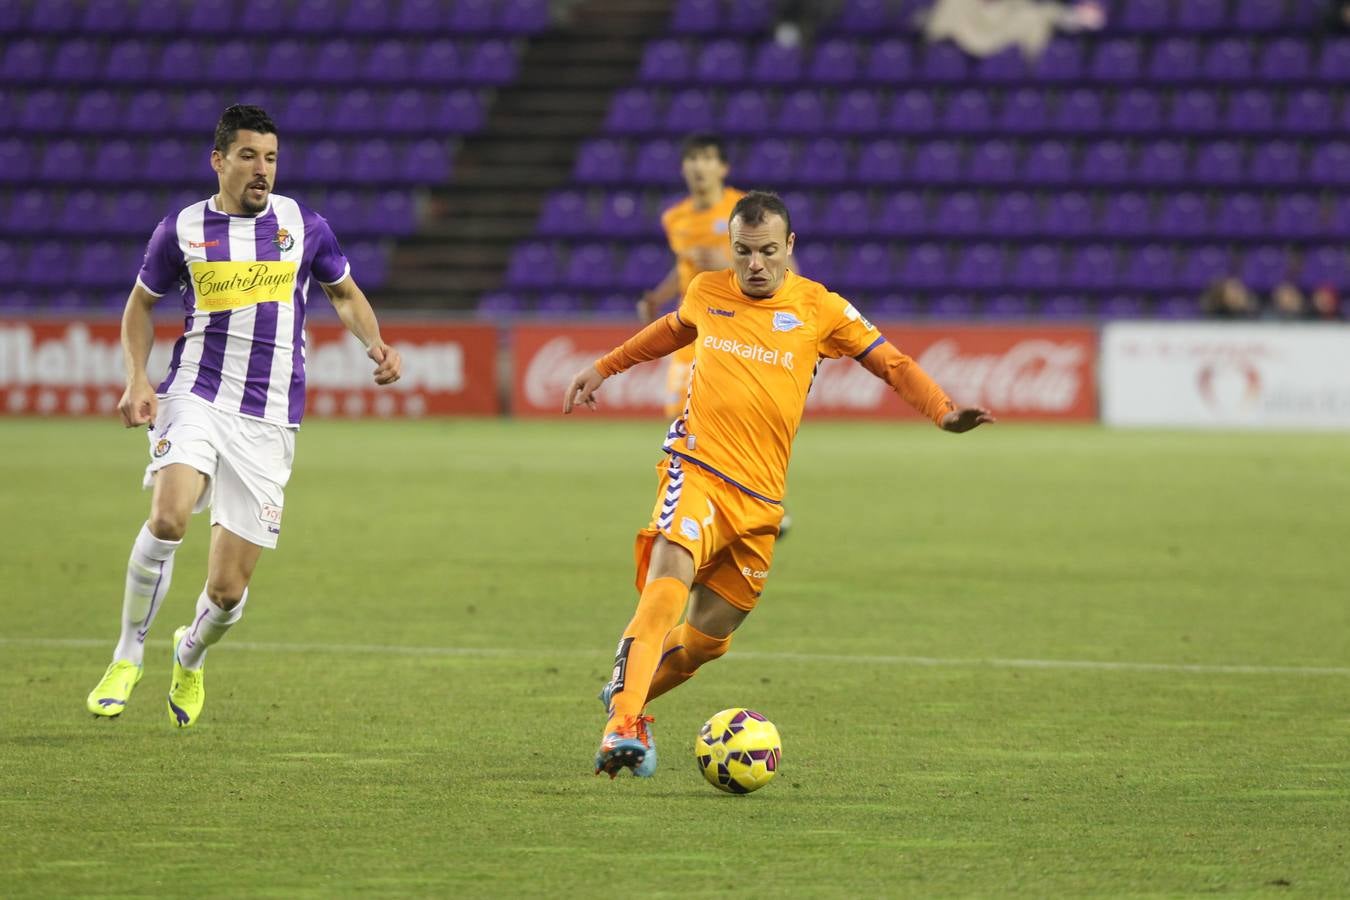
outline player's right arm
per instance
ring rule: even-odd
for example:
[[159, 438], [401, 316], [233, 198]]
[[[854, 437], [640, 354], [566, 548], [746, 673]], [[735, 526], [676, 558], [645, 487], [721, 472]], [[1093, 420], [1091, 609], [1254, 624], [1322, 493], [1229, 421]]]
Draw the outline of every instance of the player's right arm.
[[147, 373], [147, 365], [154, 339], [152, 308], [159, 298], [148, 290], [138, 281], [131, 291], [122, 317], [121, 336], [126, 377], [126, 388], [119, 403], [119, 409], [124, 425], [129, 428], [153, 423], [157, 413], [157, 395]]
[[694, 341], [697, 336], [696, 327], [682, 319], [677, 310], [648, 325], [628, 340], [576, 374], [566, 392], [563, 407], [564, 414], [569, 414], [575, 405], [584, 405], [592, 409], [596, 407], [594, 395], [605, 379], [642, 362], [660, 358]]

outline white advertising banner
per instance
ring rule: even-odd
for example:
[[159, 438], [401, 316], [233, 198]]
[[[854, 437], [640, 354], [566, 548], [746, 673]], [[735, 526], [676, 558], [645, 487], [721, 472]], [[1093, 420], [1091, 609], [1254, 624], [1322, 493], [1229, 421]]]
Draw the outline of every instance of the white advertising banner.
[[1331, 324], [1231, 323], [1188, 324], [1110, 323], [1103, 328], [1100, 377], [1102, 418], [1106, 424], [1121, 426], [1162, 426], [1271, 429], [1350, 429], [1350, 325]]

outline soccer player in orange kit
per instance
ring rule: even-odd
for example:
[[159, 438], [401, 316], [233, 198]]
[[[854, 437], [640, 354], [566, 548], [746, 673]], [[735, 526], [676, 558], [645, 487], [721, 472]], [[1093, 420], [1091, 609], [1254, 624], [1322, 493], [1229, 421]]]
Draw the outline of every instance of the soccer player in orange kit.
[[580, 404], [595, 408], [595, 394], [606, 378], [685, 346], [695, 347], [691, 381], [683, 411], [668, 429], [653, 520], [636, 541], [638, 607], [620, 640], [611, 680], [600, 693], [609, 713], [594, 768], [613, 777], [624, 767], [645, 778], [656, 771], [656, 753], [645, 704], [689, 679], [701, 665], [726, 653], [732, 634], [756, 604], [767, 579], [780, 523], [788, 459], [819, 359], [849, 355], [892, 387], [911, 405], [944, 430], [961, 433], [995, 420], [985, 408], [958, 408], [919, 366], [892, 345], [841, 296], [787, 268], [795, 240], [787, 208], [776, 194], [752, 191], [735, 204], [729, 218], [732, 268], [696, 276], [677, 310], [654, 322], [575, 376], [564, 398], [564, 414]]

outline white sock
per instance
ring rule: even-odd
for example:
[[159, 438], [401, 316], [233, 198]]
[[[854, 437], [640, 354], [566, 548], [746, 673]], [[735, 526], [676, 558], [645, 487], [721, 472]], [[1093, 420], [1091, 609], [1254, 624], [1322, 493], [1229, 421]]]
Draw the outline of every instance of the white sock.
[[145, 638], [169, 588], [172, 575], [174, 554], [182, 541], [167, 541], [156, 538], [145, 524], [134, 541], [127, 568], [120, 638], [114, 653], [114, 660], [129, 660], [139, 665], [143, 660]]
[[198, 669], [202, 667], [207, 649], [221, 639], [224, 635], [242, 616], [248, 593], [246, 588], [239, 603], [230, 610], [224, 610], [211, 601], [204, 590], [198, 598], [195, 621], [182, 639], [176, 650], [178, 662], [186, 669]]

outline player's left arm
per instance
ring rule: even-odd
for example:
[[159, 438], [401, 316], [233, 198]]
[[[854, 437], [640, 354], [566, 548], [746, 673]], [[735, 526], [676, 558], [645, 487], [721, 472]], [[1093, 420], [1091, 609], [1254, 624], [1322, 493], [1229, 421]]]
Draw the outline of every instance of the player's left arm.
[[397, 349], [387, 344], [381, 337], [377, 318], [366, 296], [349, 274], [336, 284], [321, 284], [342, 323], [365, 347], [368, 357], [377, 364], [373, 377], [377, 384], [386, 385], [397, 381], [401, 376], [401, 356]]

